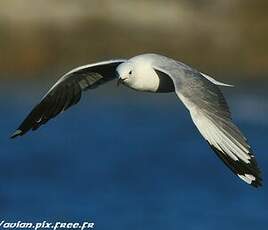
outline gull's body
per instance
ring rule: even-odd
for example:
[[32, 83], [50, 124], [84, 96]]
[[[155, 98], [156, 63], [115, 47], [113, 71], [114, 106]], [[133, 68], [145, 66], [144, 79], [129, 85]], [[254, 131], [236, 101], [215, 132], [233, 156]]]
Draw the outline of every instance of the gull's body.
[[12, 137], [23, 135], [28, 131], [37, 129], [43, 124], [79, 101], [82, 91], [95, 87], [113, 79], [118, 78], [118, 82], [136, 90], [156, 93], [167, 92], [175, 92], [178, 97], [183, 103], [189, 111], [195, 125], [214, 151], [233, 172], [246, 182], [256, 187], [261, 186], [261, 181], [260, 172], [253, 154], [244, 136], [234, 124], [227, 104], [218, 86], [231, 86], [220, 82], [182, 63], [161, 55], [152, 54], [139, 55], [127, 60], [123, 59], [113, 60], [82, 66], [75, 69], [69, 72], [59, 79], [43, 98], [41, 102], [36, 106], [15, 132]]

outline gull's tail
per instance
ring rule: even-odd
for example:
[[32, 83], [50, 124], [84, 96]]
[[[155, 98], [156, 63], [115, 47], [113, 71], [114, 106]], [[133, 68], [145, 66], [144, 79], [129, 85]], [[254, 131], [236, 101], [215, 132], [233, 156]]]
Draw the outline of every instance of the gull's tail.
[[220, 82], [214, 79], [206, 74], [200, 72], [202, 76], [203, 76], [207, 79], [214, 84], [219, 86], [234, 87], [234, 85], [231, 85]]

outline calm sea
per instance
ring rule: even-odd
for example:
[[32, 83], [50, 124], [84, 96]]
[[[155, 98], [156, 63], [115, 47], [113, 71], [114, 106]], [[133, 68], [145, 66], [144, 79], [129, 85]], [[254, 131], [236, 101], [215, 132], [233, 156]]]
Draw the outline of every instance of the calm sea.
[[256, 87], [252, 88], [224, 89], [235, 121], [248, 138], [256, 154], [256, 157], [263, 172], [264, 186], [259, 189], [252, 188], [233, 175], [208, 147], [193, 124], [187, 111], [173, 94], [156, 95], [136, 92], [122, 87], [118, 89], [112, 84], [87, 92], [78, 105], [51, 121], [37, 131], [11, 141], [9, 136], [49, 87], [48, 83], [30, 85], [9, 83], [1, 86], [0, 143], [0, 211], [1, 219], [8, 221], [66, 221], [70, 222], [81, 221], [95, 222], [95, 229], [136, 230], [163, 229], [167, 230], [188, 229], [230, 229], [265, 229], [268, 225], [268, 157], [267, 153], [268, 139], [268, 106], [266, 89]]

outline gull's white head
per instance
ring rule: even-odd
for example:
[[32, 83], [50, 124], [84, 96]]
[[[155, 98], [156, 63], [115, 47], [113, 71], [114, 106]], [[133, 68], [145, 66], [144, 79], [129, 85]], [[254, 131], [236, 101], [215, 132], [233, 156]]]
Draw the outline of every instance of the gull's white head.
[[131, 88], [136, 90], [143, 91], [156, 92], [159, 87], [160, 80], [157, 74], [154, 70], [152, 66], [152, 60], [148, 57], [141, 55], [130, 59], [127, 61], [119, 65], [116, 70], [118, 72], [119, 76], [118, 83], [121, 83]]

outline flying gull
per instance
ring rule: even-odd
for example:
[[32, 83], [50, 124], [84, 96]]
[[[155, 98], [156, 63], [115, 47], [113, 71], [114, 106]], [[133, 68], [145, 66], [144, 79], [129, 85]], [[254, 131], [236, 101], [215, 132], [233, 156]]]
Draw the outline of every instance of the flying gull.
[[185, 64], [164, 56], [156, 54], [142, 54], [129, 59], [120, 59], [110, 60], [82, 66], [72, 70], [61, 77], [34, 108], [11, 137], [12, 138], [23, 135], [30, 130], [35, 130], [48, 121], [78, 102], [80, 99], [83, 91], [95, 88], [102, 84], [117, 78], [119, 83], [138, 91], [143, 91], [157, 93], [164, 93], [175, 92], [178, 97], [183, 103], [189, 111], [194, 124], [216, 154], [232, 171], [236, 175], [247, 183], [255, 187], [261, 186], [262, 183], [261, 174], [252, 151], [245, 138], [238, 128], [232, 121], [231, 114], [225, 99], [218, 86], [232, 86], [217, 81], [209, 76], [194, 69]]

